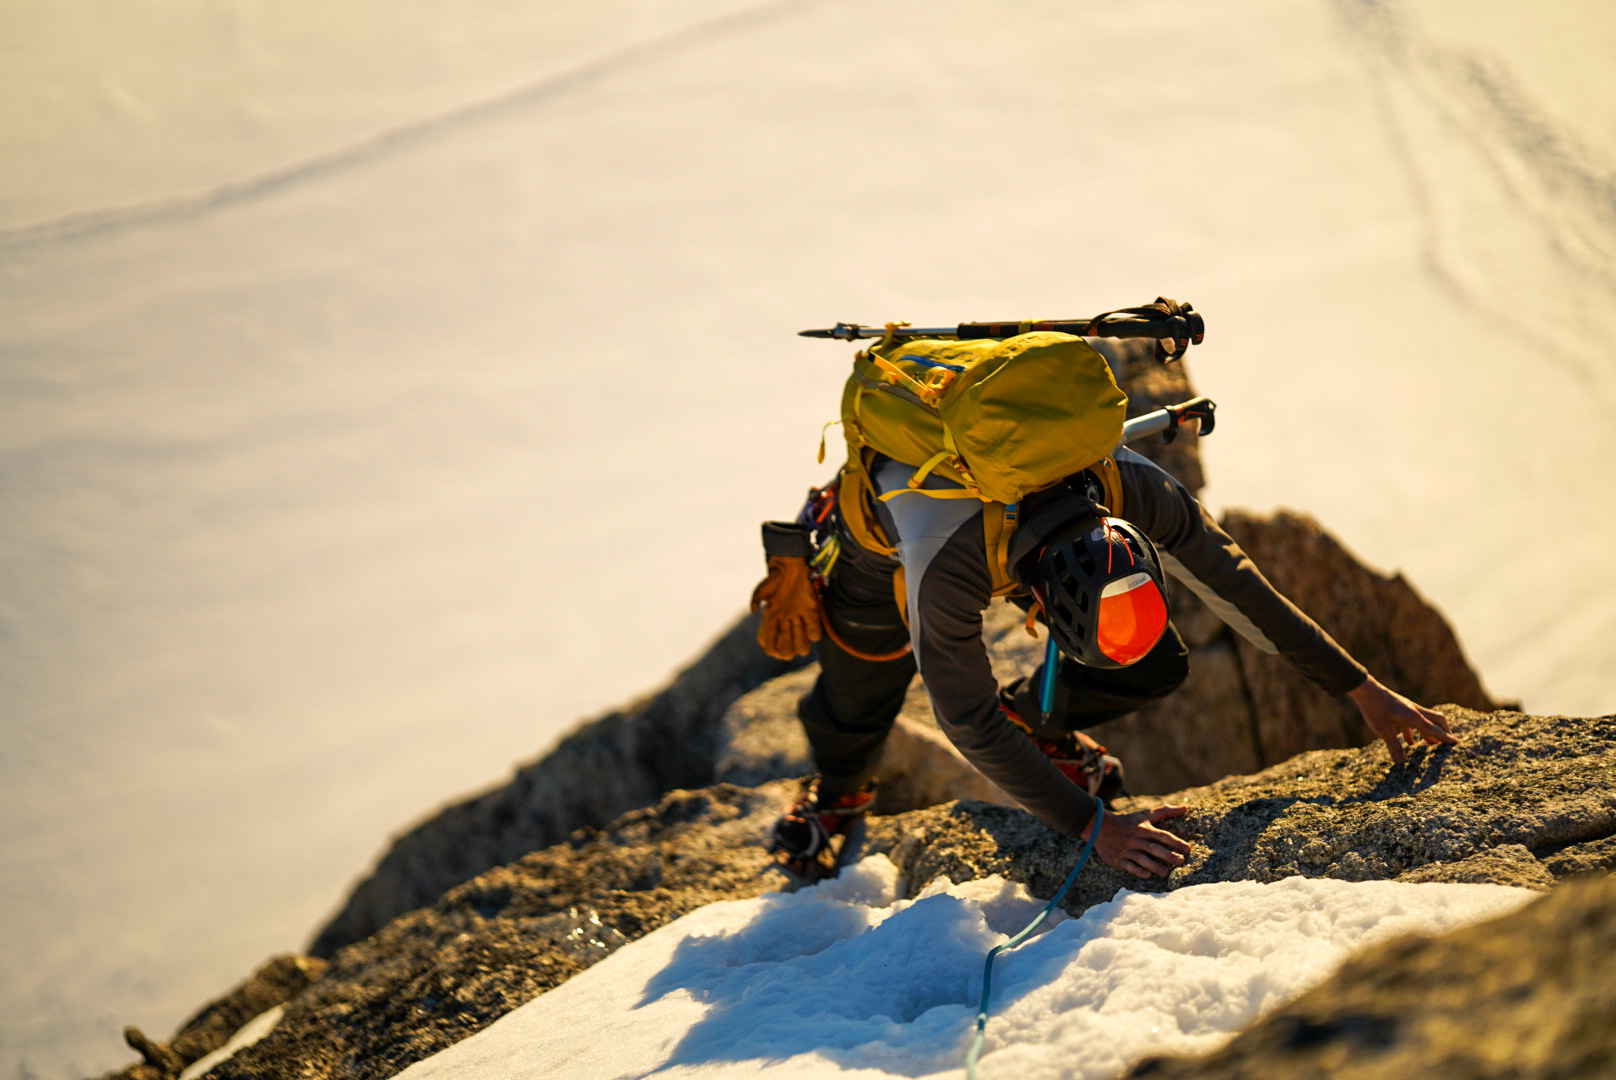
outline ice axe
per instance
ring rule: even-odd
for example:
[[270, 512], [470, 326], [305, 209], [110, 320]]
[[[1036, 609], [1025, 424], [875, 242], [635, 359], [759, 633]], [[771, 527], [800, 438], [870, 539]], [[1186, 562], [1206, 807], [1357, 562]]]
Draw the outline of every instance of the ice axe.
[[1157, 359], [1163, 362], [1181, 358], [1191, 344], [1203, 343], [1205, 330], [1203, 316], [1190, 305], [1159, 296], [1153, 304], [1109, 311], [1087, 319], [987, 322], [965, 322], [953, 327], [918, 328], [899, 323], [871, 327], [854, 323], [837, 323], [833, 328], [801, 330], [799, 336], [847, 341], [871, 338], [965, 340], [1003, 339], [1035, 331], [1051, 331], [1079, 336], [1154, 339], [1157, 343]]

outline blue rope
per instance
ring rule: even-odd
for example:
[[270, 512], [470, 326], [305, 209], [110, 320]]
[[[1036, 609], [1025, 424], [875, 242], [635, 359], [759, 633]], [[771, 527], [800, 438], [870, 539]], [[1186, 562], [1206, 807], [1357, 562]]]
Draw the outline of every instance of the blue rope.
[[1093, 827], [1078, 860], [1061, 888], [1048, 904], [1029, 925], [1008, 941], [989, 950], [984, 967], [982, 992], [977, 1017], [975, 1038], [967, 1056], [967, 1080], [976, 1080], [976, 1062], [983, 1046], [991, 994], [991, 977], [993, 961], [997, 954], [1016, 947], [1037, 929], [1065, 897], [1091, 853], [1098, 835], [1105, 812], [1103, 804], [1096, 801]]

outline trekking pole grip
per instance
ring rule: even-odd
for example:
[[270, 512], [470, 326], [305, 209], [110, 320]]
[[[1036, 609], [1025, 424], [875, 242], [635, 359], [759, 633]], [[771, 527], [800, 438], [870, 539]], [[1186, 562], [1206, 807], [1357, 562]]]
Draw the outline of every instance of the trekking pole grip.
[[1163, 409], [1172, 417], [1172, 423], [1163, 433], [1163, 443], [1171, 443], [1178, 434], [1178, 429], [1187, 421], [1193, 419], [1199, 421], [1198, 435], [1204, 436], [1213, 432], [1215, 424], [1215, 403], [1203, 396]]

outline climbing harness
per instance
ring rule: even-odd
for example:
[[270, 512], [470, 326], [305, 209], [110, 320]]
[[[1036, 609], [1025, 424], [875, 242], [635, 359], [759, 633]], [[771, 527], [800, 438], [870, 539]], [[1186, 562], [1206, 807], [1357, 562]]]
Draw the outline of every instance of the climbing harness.
[[[810, 543], [814, 552], [809, 562], [809, 579], [817, 598], [821, 625], [826, 635], [845, 652], [866, 662], [885, 662], [902, 658], [912, 652], [912, 644], [908, 641], [899, 649], [885, 653], [867, 653], [852, 646], [844, 640], [832, 623], [823, 596], [824, 588], [841, 555], [841, 540], [837, 525], [842, 478], [839, 476], [823, 488], [811, 488], [796, 523], [809, 531]], [[895, 579], [896, 598], [901, 612], [904, 604], [900, 583]]]
[[1105, 812], [1103, 803], [1096, 801], [1093, 827], [1077, 862], [1058, 892], [1031, 923], [1008, 941], [989, 950], [984, 966], [982, 990], [976, 1024], [976, 1035], [966, 1057], [967, 1080], [976, 1080], [976, 1063], [985, 1041], [985, 1028], [991, 996], [991, 977], [993, 960], [1001, 952], [1015, 948], [1036, 930], [1062, 901], [1073, 884], [1092, 851], [1100, 830]]

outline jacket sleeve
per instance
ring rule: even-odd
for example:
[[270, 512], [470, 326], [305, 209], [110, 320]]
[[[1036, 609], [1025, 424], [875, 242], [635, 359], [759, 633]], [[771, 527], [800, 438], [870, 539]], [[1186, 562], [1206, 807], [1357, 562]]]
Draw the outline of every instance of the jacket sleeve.
[[1123, 486], [1124, 516], [1151, 537], [1163, 558], [1163, 568], [1197, 594], [1221, 619], [1263, 651], [1280, 654], [1300, 672], [1328, 693], [1341, 695], [1361, 684], [1368, 673], [1329, 634], [1272, 586], [1253, 561], [1176, 479], [1137, 453], [1123, 449], [1116, 456]]
[[[937, 499], [918, 493], [905, 493], [881, 505], [905, 571], [910, 628], [915, 657], [941, 730], [976, 769], [1046, 824], [1067, 836], [1079, 837], [1094, 814], [1094, 799], [1068, 780], [1000, 710], [996, 683], [982, 636], [982, 613], [991, 600], [992, 587], [987, 565], [980, 504], [974, 500]], [[877, 470], [877, 487], [886, 492], [903, 485], [912, 469], [899, 465], [893, 471]]]

